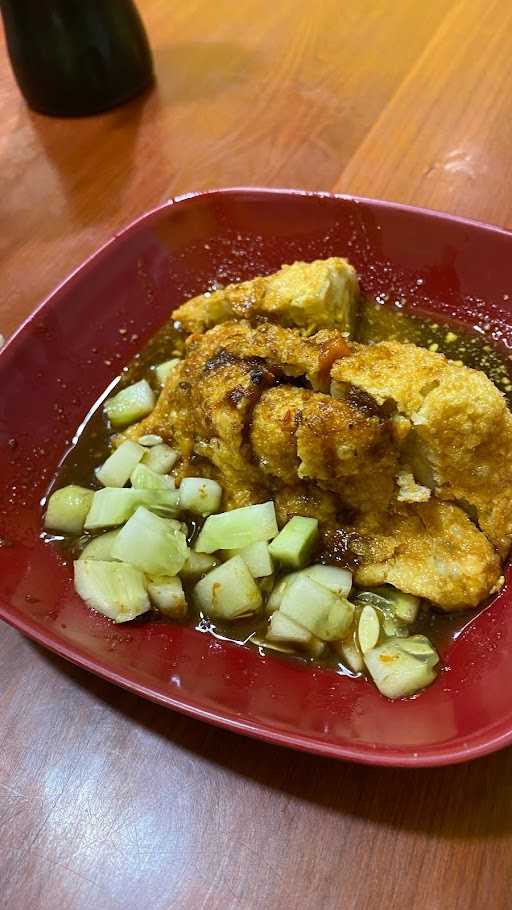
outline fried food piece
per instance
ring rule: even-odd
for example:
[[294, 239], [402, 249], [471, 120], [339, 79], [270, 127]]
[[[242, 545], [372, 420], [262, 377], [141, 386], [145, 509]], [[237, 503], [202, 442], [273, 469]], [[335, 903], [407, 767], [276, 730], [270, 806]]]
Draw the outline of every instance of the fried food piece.
[[300, 516], [317, 518], [322, 527], [333, 529], [337, 527], [339, 523], [338, 509], [340, 505], [332, 494], [319, 488], [313, 484], [303, 482], [281, 488], [274, 495], [278, 523], [281, 528], [291, 517]]
[[171, 441], [175, 440], [180, 446], [192, 435], [194, 427], [203, 436], [210, 432], [211, 421], [221, 419], [219, 414], [212, 414], [212, 410], [222, 405], [222, 413], [227, 420], [234, 407], [240, 410], [253, 403], [258, 391], [280, 378], [289, 377], [306, 380], [314, 387], [328, 388], [330, 369], [334, 361], [347, 354], [350, 350], [345, 340], [338, 332], [323, 330], [309, 338], [303, 338], [296, 331], [269, 324], [252, 327], [245, 321], [220, 324], [202, 335], [192, 335], [187, 341], [185, 358], [171, 373], [152, 413], [129, 431], [132, 438], [148, 433], [156, 433]]
[[[246, 437], [254, 408], [265, 389], [288, 376], [327, 387], [331, 363], [348, 350], [346, 342], [338, 332], [323, 330], [310, 338], [302, 338], [297, 331], [270, 324], [261, 325], [257, 330], [245, 322], [221, 324], [202, 335], [192, 335], [187, 342], [185, 358], [171, 373], [151, 415], [129, 431], [128, 436], [135, 439], [146, 433], [157, 434], [177, 448], [184, 455], [180, 470], [183, 475], [193, 473], [193, 456], [197, 455], [214, 465], [225, 491], [224, 507], [231, 508], [264, 500], [268, 495], [268, 483], [252, 460], [252, 453]], [[291, 482], [298, 481], [295, 473]]]
[[370, 393], [380, 405], [391, 404], [411, 423], [402, 445], [403, 459], [410, 467], [417, 482], [432, 489], [438, 498], [459, 503], [477, 523], [503, 556], [507, 555], [512, 539], [512, 417], [502, 395], [484, 373], [448, 361], [443, 355], [427, 351], [410, 344], [383, 342], [363, 348], [334, 364], [332, 392], [336, 397], [344, 396], [353, 385]]
[[348, 402], [332, 400], [329, 396], [303, 389], [288, 387], [277, 387], [265, 391], [254, 409], [250, 437], [255, 460], [263, 472], [286, 484], [293, 484], [299, 477], [337, 495], [340, 505], [361, 511], [373, 510], [379, 512], [387, 508], [393, 495], [397, 460], [389, 422], [376, 416], [369, 417]]
[[362, 586], [375, 586], [388, 583], [403, 591], [429, 600], [445, 611], [450, 611], [474, 607], [490, 593], [497, 584], [501, 572], [499, 558], [484, 534], [477, 529], [463, 510], [455, 505], [430, 500], [429, 502], [408, 506], [381, 521], [372, 517], [360, 520], [355, 528], [360, 537], [350, 545], [362, 559], [362, 564], [356, 569], [355, 582]]
[[283, 266], [277, 273], [237, 284], [232, 284], [220, 290], [206, 293], [188, 301], [174, 311], [173, 318], [181, 323], [187, 332], [203, 332], [215, 325], [234, 319], [252, 319], [262, 317], [278, 324], [312, 330], [323, 328], [336, 328], [340, 331], [352, 333], [357, 313], [359, 291], [357, 276], [354, 269], [347, 260], [339, 257], [307, 263], [299, 262]]

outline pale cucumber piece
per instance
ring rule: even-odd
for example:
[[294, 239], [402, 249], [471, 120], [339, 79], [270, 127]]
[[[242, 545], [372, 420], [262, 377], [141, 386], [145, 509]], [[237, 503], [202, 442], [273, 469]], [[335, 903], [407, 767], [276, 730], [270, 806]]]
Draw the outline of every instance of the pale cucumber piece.
[[226, 553], [229, 558], [236, 555], [240, 555], [248, 567], [251, 573], [254, 578], [261, 578], [272, 575], [273, 571], [273, 565], [269, 550], [268, 544], [264, 541], [259, 541], [239, 549], [227, 550]]
[[175, 465], [179, 458], [179, 453], [164, 442], [148, 448], [143, 457], [143, 464], [153, 471], [160, 474], [167, 474]]
[[207, 554], [197, 553], [190, 549], [187, 558], [179, 574], [185, 579], [193, 579], [198, 578], [208, 572], [218, 564], [218, 560], [214, 557]]
[[435, 660], [434, 666], [438, 662], [439, 658], [429, 639], [423, 635], [419, 634], [402, 639], [399, 646], [405, 651], [420, 660], [430, 663]]
[[310, 654], [315, 658], [319, 658], [325, 651], [327, 646], [325, 642], [318, 638], [312, 635], [312, 639], [308, 649]]
[[155, 395], [147, 380], [143, 379], [123, 389], [105, 402], [104, 409], [111, 424], [115, 427], [127, 425], [141, 419], [146, 416], [153, 410], [155, 403]]
[[262, 638], [256, 634], [250, 637], [250, 641], [257, 646], [266, 649], [281, 653], [293, 655], [295, 652], [293, 646], [278, 642], [271, 641], [266, 638]]
[[355, 673], [362, 673], [364, 670], [364, 662], [360, 651], [354, 640], [354, 636], [350, 636], [349, 638], [333, 643], [334, 649], [343, 662]]
[[259, 589], [241, 556], [236, 556], [215, 568], [196, 584], [193, 590], [193, 596], [197, 607], [211, 617], [232, 620], [253, 615], [260, 611], [262, 603], [262, 597]]
[[273, 574], [266, 576], [262, 576], [257, 579], [259, 587], [264, 597], [268, 597], [272, 592], [274, 587], [275, 579]]
[[273, 641], [279, 641], [301, 646], [309, 646], [313, 639], [312, 633], [279, 611], [277, 611], [272, 614], [266, 637], [266, 640]]
[[184, 619], [187, 612], [187, 604], [181, 581], [178, 577], [163, 577], [148, 580], [147, 587], [150, 598], [152, 602], [162, 613], [175, 619]]
[[82, 559], [93, 559], [105, 561], [111, 561], [115, 558], [112, 555], [112, 548], [119, 532], [115, 530], [100, 535], [92, 539], [84, 548], [79, 558]]
[[347, 597], [351, 591], [352, 585], [352, 576], [351, 572], [345, 569], [327, 565], [315, 564], [303, 570], [312, 579], [342, 597]]
[[381, 588], [370, 591], [358, 591], [354, 599], [355, 604], [359, 607], [371, 606], [379, 615], [383, 630], [386, 636], [391, 637], [407, 637], [409, 633], [406, 624], [396, 616], [393, 602], [389, 599], [384, 597], [381, 593], [377, 593], [377, 590], [381, 592], [385, 589]]
[[180, 358], [171, 358], [155, 367], [155, 372], [158, 383], [162, 388], [164, 386], [170, 374], [180, 362]]
[[391, 586], [386, 586], [376, 589], [376, 592], [388, 600], [392, 605], [393, 610], [396, 617], [403, 622], [410, 624], [415, 621], [418, 613], [420, 602], [420, 598], [416, 596], [402, 592]]
[[364, 655], [378, 644], [381, 629], [378, 615], [376, 610], [371, 605], [365, 605], [362, 610], [359, 618], [357, 631], [359, 646], [362, 653]]
[[394, 618], [394, 610], [391, 601], [380, 594], [373, 590], [363, 590], [355, 592], [354, 601], [358, 606], [364, 607], [367, 604], [372, 606], [376, 609], [380, 610], [384, 615], [393, 616]]
[[353, 621], [354, 611], [353, 605], [347, 600], [342, 598], [337, 598], [336, 602], [331, 609], [324, 625], [319, 625], [317, 635], [323, 641], [328, 642], [336, 640], [346, 635]]
[[318, 519], [299, 516], [293, 516], [270, 544], [270, 554], [284, 566], [291, 568], [299, 569], [306, 566], [318, 538]]
[[290, 583], [301, 573], [295, 572], [294, 573], [290, 573], [281, 578], [274, 587], [266, 603], [266, 613], [270, 614], [279, 609], [285, 592]]
[[141, 505], [119, 532], [112, 550], [113, 557], [129, 564], [152, 576], [159, 575], [174, 576], [180, 571], [186, 560], [188, 553], [186, 537], [178, 522], [159, 517]]
[[353, 605], [348, 601], [339, 597], [303, 573], [298, 573], [297, 577], [286, 587], [279, 610], [285, 615], [306, 628], [323, 641], [335, 641], [345, 636], [353, 621], [354, 609]]
[[141, 445], [145, 447], [152, 447], [159, 444], [163, 444], [163, 440], [161, 436], [154, 434], [146, 434], [138, 438], [137, 442]]
[[142, 506], [171, 514], [176, 514], [179, 506], [179, 495], [177, 491], [167, 490], [144, 490], [109, 488], [105, 488], [94, 493], [84, 527], [89, 530], [112, 527], [122, 524], [132, 515], [138, 507]]
[[74, 563], [74, 575], [75, 589], [88, 606], [118, 623], [129, 621], [150, 609], [150, 604], [143, 573], [132, 566], [121, 563], [80, 559]]
[[409, 633], [406, 625], [401, 621], [391, 616], [385, 615], [382, 620], [382, 627], [386, 636], [391, 637], [408, 637]]
[[214, 480], [198, 477], [187, 477], [182, 480], [179, 488], [180, 498], [180, 504], [182, 509], [205, 517], [215, 512], [219, 509], [222, 498], [222, 487]]
[[240, 508], [210, 516], [205, 521], [195, 545], [195, 551], [200, 552], [211, 553], [221, 549], [239, 549], [261, 540], [267, 541], [276, 535], [278, 531], [273, 500], [264, 503]]
[[[380, 692], [387, 697], [393, 699], [412, 695], [430, 684], [435, 678], [436, 674], [434, 669], [440, 660], [437, 653], [424, 636], [414, 636], [409, 639], [391, 639], [366, 653], [364, 658], [367, 669]], [[422, 653], [417, 656], [409, 651], [419, 646]], [[430, 646], [427, 653], [425, 642]], [[422, 639], [416, 643], [414, 639]]]
[[326, 647], [325, 642], [311, 634], [308, 630], [291, 620], [279, 611], [272, 614], [266, 637], [265, 642], [277, 643], [281, 643], [297, 648], [306, 649], [310, 654], [316, 658], [320, 658]]
[[52, 493], [48, 500], [44, 523], [46, 529], [57, 531], [68, 534], [79, 534], [83, 530], [84, 524], [93, 500], [94, 492], [77, 485], [68, 485]]
[[146, 464], [137, 464], [130, 477], [131, 482], [133, 489], [158, 490], [175, 490], [175, 479], [167, 475], [158, 473], [149, 468]]
[[120, 445], [106, 460], [102, 466], [95, 471], [98, 481], [106, 487], [117, 487], [121, 488], [125, 486], [135, 468], [141, 460], [145, 452], [144, 448], [137, 443], [130, 440], [127, 440]]

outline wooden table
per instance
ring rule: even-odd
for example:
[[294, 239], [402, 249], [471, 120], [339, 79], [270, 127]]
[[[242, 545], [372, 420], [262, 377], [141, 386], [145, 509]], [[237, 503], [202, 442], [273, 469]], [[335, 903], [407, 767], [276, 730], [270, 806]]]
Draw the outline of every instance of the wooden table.
[[[373, 195], [437, 208], [510, 226], [512, 222], [512, 5], [502, 0], [413, 0], [298, 3], [291, 0], [187, 0], [139, 0], [155, 53], [158, 84], [150, 95], [109, 114], [81, 121], [53, 120], [27, 112], [3, 55], [0, 88], [1, 273], [0, 330], [8, 334], [64, 276], [132, 217], [177, 193], [215, 186], [246, 184], [301, 187]], [[169, 910], [272, 910], [276, 908], [470, 910], [512, 907], [512, 751], [461, 767], [401, 772], [358, 767], [289, 752], [213, 729], [135, 698], [51, 656], [5, 626], [0, 631], [0, 904], [11, 910]]]

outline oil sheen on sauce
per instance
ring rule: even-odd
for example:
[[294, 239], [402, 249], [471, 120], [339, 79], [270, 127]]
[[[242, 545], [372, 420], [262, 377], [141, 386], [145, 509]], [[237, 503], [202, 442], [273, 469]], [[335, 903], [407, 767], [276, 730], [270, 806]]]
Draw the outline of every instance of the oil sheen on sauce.
[[[365, 343], [373, 343], [387, 339], [413, 343], [473, 368], [483, 370], [504, 394], [512, 408], [512, 365], [508, 356], [495, 348], [480, 334], [393, 306], [368, 298], [362, 301], [361, 316], [355, 340]], [[64, 458], [51, 488], [57, 488], [72, 482], [90, 487], [97, 487], [94, 470], [110, 453], [110, 433], [100, 404], [76, 435], [72, 447]], [[123, 371], [119, 381], [119, 388], [145, 377], [151, 379], [154, 365], [183, 354], [185, 337], [173, 320], [163, 326]], [[427, 635], [442, 655], [450, 644], [482, 610], [482, 604], [478, 610], [441, 614], [431, 609], [422, 609], [416, 623], [411, 628], [411, 634], [420, 633]], [[230, 641], [246, 644], [254, 635], [257, 642], [264, 634], [266, 619], [240, 621], [234, 624], [211, 623], [193, 615], [192, 607], [189, 621], [200, 630]], [[56, 542], [65, 558], [72, 559], [78, 556], [84, 540], [71, 542], [45, 534], [48, 539]], [[333, 653], [329, 658], [317, 659], [290, 655], [290, 659], [304, 661], [331, 667], [349, 675], [354, 675], [340, 664]], [[168, 622], [159, 614], [146, 614], [146, 620]], [[136, 623], [145, 621], [143, 616]]]

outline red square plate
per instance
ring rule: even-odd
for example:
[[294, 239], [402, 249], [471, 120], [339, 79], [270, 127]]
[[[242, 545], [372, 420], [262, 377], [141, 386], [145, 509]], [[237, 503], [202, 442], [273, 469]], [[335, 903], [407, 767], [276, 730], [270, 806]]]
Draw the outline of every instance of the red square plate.
[[182, 197], [144, 216], [95, 254], [46, 300], [0, 353], [0, 453], [0, 616], [30, 637], [77, 664], [146, 697], [200, 719], [267, 740], [325, 755], [383, 765], [434, 765], [460, 761], [487, 753], [512, 741], [512, 648], [511, 595], [506, 589], [449, 648], [440, 678], [418, 697], [393, 703], [382, 697], [370, 683], [296, 663], [212, 638], [191, 628], [153, 623], [120, 627], [89, 611], [74, 593], [70, 570], [40, 537], [42, 497], [71, 438], [95, 401], [124, 365], [184, 298], [201, 292], [213, 281], [229, 282], [276, 270], [284, 262], [343, 254], [351, 257], [368, 292], [387, 292], [407, 298], [407, 307], [425, 309], [484, 329], [502, 345], [512, 346], [512, 233], [430, 212], [376, 201], [290, 191], [235, 189]]

